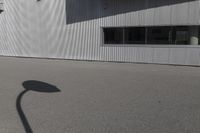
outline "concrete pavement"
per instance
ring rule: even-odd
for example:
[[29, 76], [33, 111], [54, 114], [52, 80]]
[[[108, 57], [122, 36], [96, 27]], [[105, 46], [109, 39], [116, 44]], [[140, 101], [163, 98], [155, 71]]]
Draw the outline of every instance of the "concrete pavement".
[[62, 60], [30, 59], [6, 57], [0, 57], [0, 133], [25, 133], [23, 126], [16, 108], [16, 100], [20, 93], [25, 89], [22, 84], [24, 81], [35, 80], [45, 82], [55, 86], [61, 90], [57, 93], [46, 93], [30, 91], [23, 95], [21, 102], [21, 106], [33, 132], [36, 133], [200, 133], [200, 67], [172, 66], [145, 64], [134, 64], [95, 62], [74, 61]]

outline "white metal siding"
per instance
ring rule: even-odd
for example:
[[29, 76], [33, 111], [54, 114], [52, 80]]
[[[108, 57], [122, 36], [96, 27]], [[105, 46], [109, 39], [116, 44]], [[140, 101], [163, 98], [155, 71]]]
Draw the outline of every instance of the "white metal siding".
[[197, 46], [143, 46], [102, 46], [101, 27], [130, 26], [161, 25], [200, 25], [200, 11], [199, 0], [42, 0], [38, 2], [35, 0], [7, 0], [3, 2], [5, 11], [0, 16], [0, 55], [33, 57], [56, 58], [91, 60], [113, 61], [136, 62], [175, 64], [200, 65], [200, 48]]

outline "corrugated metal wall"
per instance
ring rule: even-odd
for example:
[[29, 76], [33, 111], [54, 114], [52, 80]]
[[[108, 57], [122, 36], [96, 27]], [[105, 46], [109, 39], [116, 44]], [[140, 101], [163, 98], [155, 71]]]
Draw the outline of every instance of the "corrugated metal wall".
[[117, 61], [134, 62], [157, 63], [171, 64], [200, 65], [200, 46], [118, 46], [102, 46], [102, 31], [101, 27], [130, 26], [161, 25], [200, 25], [200, 0], [42, 0], [38, 2], [35, 0], [7, 0], [3, 2], [5, 11], [0, 16], [0, 55], [15, 56], [55, 58], [75, 59], [88, 60]]

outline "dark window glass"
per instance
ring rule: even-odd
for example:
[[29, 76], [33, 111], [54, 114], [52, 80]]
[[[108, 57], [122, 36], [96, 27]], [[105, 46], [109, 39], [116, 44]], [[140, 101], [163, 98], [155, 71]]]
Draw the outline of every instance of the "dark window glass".
[[107, 44], [123, 44], [123, 28], [105, 28], [103, 29], [104, 33], [104, 43]]
[[147, 38], [147, 44], [171, 44], [172, 42], [171, 33], [172, 35], [172, 28], [170, 27], [148, 27], [147, 29], [148, 33], [147, 31], [148, 38], [147, 36], [148, 40]]
[[[161, 26], [155, 27], [157, 26], [153, 27], [136, 27], [116, 28], [105, 28], [103, 29], [104, 35], [104, 44], [146, 44], [169, 45], [189, 45], [189, 39], [190, 33], [189, 29], [191, 30], [189, 26]], [[200, 37], [200, 32], [199, 34], [199, 39]]]
[[145, 28], [143, 27], [133, 27], [131, 28], [125, 28], [125, 43], [128, 44], [145, 44]]
[[176, 44], [181, 44], [179, 45], [184, 44], [189, 44], [189, 30], [188, 29], [190, 28], [187, 27], [182, 26], [178, 27], [174, 27], [173, 30], [174, 28], [173, 33], [173, 38], [172, 36], [173, 40], [173, 43]]
[[198, 32], [199, 30], [198, 35], [199, 42], [198, 40], [199, 46], [200, 44], [200, 27], [198, 27]]

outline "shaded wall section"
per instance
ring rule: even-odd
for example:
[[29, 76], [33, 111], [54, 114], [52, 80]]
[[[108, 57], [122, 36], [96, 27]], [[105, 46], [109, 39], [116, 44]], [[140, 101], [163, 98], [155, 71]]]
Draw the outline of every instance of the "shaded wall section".
[[195, 1], [197, 0], [66, 0], [66, 23], [68, 24], [85, 21], [93, 19], [95, 19], [112, 16], [114, 15], [123, 14], [131, 12], [133, 12], [155, 8], [165, 7], [170, 8], [170, 6], [172, 6], [178, 4], [182, 4]]

